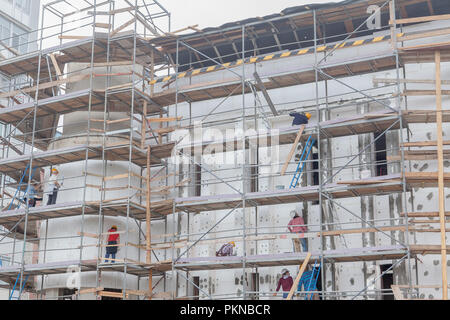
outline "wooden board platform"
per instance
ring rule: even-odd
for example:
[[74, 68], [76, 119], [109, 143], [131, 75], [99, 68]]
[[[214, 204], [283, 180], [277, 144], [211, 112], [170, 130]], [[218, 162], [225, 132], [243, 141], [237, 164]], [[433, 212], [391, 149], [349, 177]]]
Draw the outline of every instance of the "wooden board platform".
[[[404, 160], [421, 161], [433, 160], [437, 160], [437, 150], [406, 150], [408, 151], [404, 151]], [[400, 154], [399, 155], [393, 156], [388, 156], [387, 159], [389, 161], [400, 161], [402, 158]], [[450, 159], [450, 150], [443, 150], [443, 155], [444, 159]]]
[[[406, 172], [405, 174], [408, 185], [412, 187], [419, 188], [438, 188], [438, 172]], [[444, 173], [444, 186], [448, 188], [450, 185], [450, 173]]]
[[[364, 261], [391, 260], [395, 260], [400, 259], [407, 254], [407, 250], [401, 246], [392, 246], [388, 247], [377, 247], [357, 248], [334, 250], [328, 250], [324, 251], [324, 257], [325, 261], [338, 263]], [[242, 257], [209, 257], [187, 258], [181, 259], [175, 263], [175, 268], [187, 271], [216, 270], [225, 269], [233, 269], [242, 268]], [[282, 254], [262, 255], [251, 255], [246, 257], [246, 264], [248, 268], [276, 267], [301, 265], [306, 257], [307, 253], [286, 253]], [[313, 264], [316, 260], [320, 259], [320, 251], [313, 251], [309, 264]]]
[[[397, 114], [388, 111], [381, 112], [336, 119], [322, 122], [320, 124], [322, 138], [331, 138], [378, 132], [384, 131], [388, 129], [393, 130], [400, 129], [399, 116]], [[277, 128], [270, 132], [265, 132], [247, 136], [248, 145], [270, 146], [276, 143], [280, 145], [291, 144], [295, 142], [300, 126], [291, 126], [283, 128]], [[190, 148], [191, 155], [196, 149], [200, 148], [213, 150], [217, 153], [221, 150], [226, 152], [242, 150], [242, 138], [238, 139], [226, 140], [221, 143], [210, 141], [206, 141], [202, 144], [183, 145], [181, 144], [177, 147], [187, 153]], [[305, 130], [300, 141], [305, 141], [310, 136], [317, 137], [317, 123], [311, 123], [305, 126]], [[403, 126], [407, 127], [407, 119], [403, 116]], [[369, 117], [372, 120], [368, 121]]]
[[[403, 192], [401, 174], [395, 174], [386, 176], [374, 177], [368, 179], [329, 184], [324, 186], [322, 191], [334, 199], [365, 196], [368, 195], [379, 195]], [[304, 201], [319, 201], [319, 186], [309, 186], [292, 189], [250, 193], [246, 194], [246, 207], [251, 207], [282, 204], [303, 202]], [[175, 199], [176, 207], [182, 211], [199, 213], [205, 211], [224, 210], [242, 207], [242, 199], [239, 194], [227, 194], [225, 195], [209, 196], [185, 198], [179, 198]], [[437, 172], [405, 172], [407, 191], [413, 187], [420, 188], [435, 188], [438, 184], [438, 176]], [[446, 173], [444, 177], [444, 183], [446, 187], [450, 187], [450, 173]]]
[[[400, 49], [399, 57], [403, 64], [431, 63], [435, 63], [435, 52], [434, 54], [436, 48], [426, 48], [411, 50], [403, 50]], [[450, 47], [449, 45], [439, 48], [441, 52], [441, 62], [450, 62]]]
[[[399, 115], [389, 110], [382, 112], [370, 113], [362, 115], [356, 115], [345, 118], [340, 118], [321, 122], [320, 125], [322, 138], [332, 138], [377, 132], [382, 132], [390, 128], [390, 130], [400, 130]], [[294, 143], [300, 126], [292, 126], [283, 128], [275, 128], [273, 132], [265, 132], [247, 136], [248, 145], [264, 145], [269, 146], [276, 142], [281, 145], [290, 144]], [[191, 154], [199, 148], [213, 150], [217, 153], [221, 151], [225, 152], [242, 150], [242, 138], [238, 139], [226, 140], [222, 142], [210, 141], [205, 141], [202, 143], [186, 145], [179, 144], [177, 147], [183, 151]], [[401, 116], [403, 123], [403, 127], [407, 128], [409, 124], [428, 123], [433, 123], [436, 121], [435, 112], [423, 110], [410, 110], [406, 111], [402, 111]], [[317, 123], [309, 123], [306, 127], [301, 139], [301, 141], [305, 141], [309, 136], [317, 137]], [[450, 110], [443, 112], [443, 122], [450, 122]], [[391, 156], [393, 161], [398, 159]]]
[[[33, 276], [46, 275], [66, 274], [69, 267], [78, 266], [80, 267], [81, 272], [95, 272], [97, 269], [97, 260], [73, 260], [75, 261], [53, 262], [38, 264], [27, 264], [24, 268], [24, 277], [29, 276], [29, 285], [32, 286], [34, 281]], [[162, 275], [163, 271], [167, 269], [167, 265], [163, 263], [159, 264], [147, 265], [143, 263], [139, 264], [128, 262], [126, 266], [126, 270], [127, 274], [138, 276], [148, 276], [149, 270], [153, 268], [155, 276]], [[20, 267], [18, 266], [0, 267], [0, 280], [9, 283], [13, 285], [20, 271]], [[125, 272], [125, 263], [112, 263], [110, 264], [101, 264], [100, 267], [102, 271], [111, 272]]]
[[[235, 88], [241, 87], [241, 81], [236, 78], [220, 81], [221, 82], [202, 83], [193, 85], [183, 86], [179, 87], [178, 103], [189, 101], [194, 102], [209, 100], [215, 98], [222, 98], [226, 97], [235, 91], [232, 95], [241, 95], [243, 90]], [[396, 64], [394, 55], [387, 55], [378, 57], [374, 56], [358, 61], [353, 60], [343, 61], [340, 64], [326, 65], [321, 69], [327, 74], [336, 78], [373, 72], [376, 65], [376, 71], [381, 71], [395, 68]], [[274, 74], [270, 76], [264, 77], [263, 82], [267, 90], [292, 86], [315, 82], [315, 70], [311, 67], [306, 67], [300, 71], [294, 71], [283, 74]], [[176, 89], [168, 89], [154, 94], [153, 101], [162, 106], [167, 106], [175, 104], [176, 100]], [[320, 76], [321, 80], [329, 79], [326, 77]], [[251, 92], [247, 86], [246, 92]]]
[[[41, 152], [35, 152], [33, 156], [33, 168], [41, 168], [86, 160], [86, 150], [87, 152], [87, 159], [92, 160], [102, 159], [102, 147], [97, 145], [95, 146], [80, 145], [75, 147]], [[31, 155], [29, 154], [0, 160], [0, 172], [17, 179], [18, 174], [26, 168], [30, 161]], [[129, 161], [129, 145], [122, 145], [112, 146], [112, 145], [105, 150], [106, 159], [112, 161]], [[152, 145], [151, 152], [151, 165], [161, 165], [161, 159], [170, 157], [174, 144]], [[132, 146], [132, 162], [141, 167], [146, 167], [147, 163], [147, 153], [136, 146]]]
[[[407, 250], [401, 246], [392, 246], [388, 247], [376, 247], [356, 248], [324, 251], [324, 257], [327, 262], [334, 262], [339, 263], [361, 261], [394, 260], [400, 259], [407, 254]], [[189, 271], [214, 270], [242, 268], [242, 257], [197, 257], [199, 258], [180, 259], [175, 263], [175, 267], [180, 270]], [[56, 262], [41, 264], [31, 264], [25, 266], [24, 275], [35, 276], [41, 275], [64, 274], [70, 266], [80, 266], [82, 272], [95, 271], [97, 266], [97, 260], [85, 260], [81, 261], [76, 261]], [[276, 267], [298, 265], [302, 263], [306, 257], [306, 253], [283, 253], [285, 254], [263, 255], [252, 255], [246, 257], [247, 267], [251, 268], [262, 267]], [[159, 275], [172, 269], [172, 261], [168, 260], [149, 264], [128, 262], [126, 270], [128, 274], [147, 277], [149, 270], [153, 270], [155, 275]], [[20, 271], [20, 267], [16, 266], [0, 268], [0, 280], [13, 284]], [[99, 267], [102, 271], [119, 272], [125, 272], [125, 263], [110, 263], [108, 264], [100, 264]], [[320, 252], [312, 252], [312, 257], [309, 264], [313, 264], [315, 260], [320, 259]]]
[[[417, 255], [419, 254], [422, 255], [427, 255], [431, 254], [436, 255], [441, 255], [441, 245], [410, 245], [410, 248], [411, 252]], [[447, 246], [447, 250], [450, 250], [450, 246], [448, 244]]]
[[[327, 192], [333, 199], [365, 196], [367, 195], [399, 193], [403, 191], [400, 175], [392, 175], [387, 176], [371, 178], [369, 184], [347, 185], [342, 185], [334, 183], [323, 186], [323, 192]], [[250, 193], [246, 194], [246, 206], [251, 207], [303, 202], [304, 201], [319, 201], [319, 186], [309, 186], [291, 189]], [[224, 210], [242, 207], [242, 199], [239, 194], [227, 194], [225, 195], [209, 196], [186, 198], [177, 198], [175, 201], [177, 208], [183, 211], [199, 213], [205, 211]], [[355, 180], [359, 182], [365, 180]]]
[[[42, 206], [29, 209], [27, 232], [28, 239], [38, 239], [38, 234], [35, 221], [39, 221], [55, 219], [68, 217], [81, 216], [83, 211], [83, 202], [79, 202], [61, 203], [49, 206]], [[0, 224], [9, 230], [21, 221], [17, 228], [17, 237], [23, 239], [24, 229], [24, 219], [26, 212], [25, 208], [6, 211], [2, 211], [0, 215]], [[127, 202], [124, 200], [103, 204], [102, 210], [102, 214], [106, 216], [117, 217], [127, 217]], [[152, 202], [151, 211], [153, 220], [159, 220], [173, 212], [173, 200], [166, 200], [162, 201], [156, 201]], [[146, 211], [145, 204], [142, 205], [131, 201], [130, 206], [130, 218], [142, 221], [146, 220]], [[100, 211], [100, 202], [86, 202], [84, 215], [98, 215]]]
[[[41, 61], [41, 79], [48, 78], [48, 65], [44, 55], [59, 52], [55, 57], [59, 65], [63, 65], [70, 62], [75, 62], [90, 63], [92, 54], [92, 45], [93, 37], [90, 36], [83, 39], [68, 42], [62, 45], [54, 46], [43, 50]], [[35, 79], [39, 60], [39, 52], [32, 52], [0, 62], [0, 72], [10, 76], [21, 74], [28, 74]], [[128, 61], [131, 59], [134, 45], [134, 36], [132, 32], [124, 32], [116, 35], [110, 39], [110, 48], [109, 61]], [[166, 62], [164, 57], [142, 37], [136, 36], [136, 62], [139, 64], [148, 65], [151, 61], [151, 52], [155, 52], [155, 64]], [[107, 49], [108, 37], [106, 33], [95, 33], [94, 59], [94, 63], [107, 62]], [[51, 62], [52, 73], [56, 74], [53, 66]]]
[[[79, 111], [88, 111], [89, 103], [90, 90], [86, 89], [69, 93], [62, 95], [39, 100], [36, 114], [37, 118], [58, 114], [59, 115]], [[15, 123], [19, 122], [31, 112], [33, 112], [35, 106], [34, 102], [17, 105], [9, 107], [0, 108], [0, 121], [7, 123]], [[131, 87], [119, 92], [108, 92], [108, 105], [107, 110], [110, 112], [131, 112]], [[105, 91], [95, 90], [92, 95], [91, 111], [98, 111], [103, 112], [105, 109]], [[134, 114], [142, 114], [143, 110], [143, 100], [146, 99], [150, 102], [150, 98], [145, 94], [138, 90], [136, 90], [134, 110]], [[147, 107], [147, 115], [157, 114], [162, 110], [157, 105], [149, 104]], [[39, 130], [48, 128], [36, 128]], [[34, 113], [31, 113], [31, 119]], [[26, 130], [22, 132], [30, 132]]]

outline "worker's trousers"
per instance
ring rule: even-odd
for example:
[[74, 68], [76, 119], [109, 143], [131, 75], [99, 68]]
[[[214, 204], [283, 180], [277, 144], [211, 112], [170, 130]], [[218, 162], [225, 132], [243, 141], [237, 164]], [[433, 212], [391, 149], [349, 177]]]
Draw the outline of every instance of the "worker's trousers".
[[[303, 251], [303, 252], [307, 252], [307, 242], [306, 238], [294, 238], [293, 240], [292, 238], [294, 248], [294, 252], [300, 252], [302, 251], [301, 249], [302, 246]], [[301, 247], [300, 246], [301, 244]]]
[[116, 255], [116, 253], [106, 253], [105, 258], [105, 263], [108, 263], [110, 260], [109, 259], [110, 256], [112, 260], [111, 261], [113, 263], [115, 263]]
[[53, 191], [53, 193], [48, 195], [48, 200], [47, 205], [55, 205], [56, 203], [58, 193], [58, 189], [56, 187]]

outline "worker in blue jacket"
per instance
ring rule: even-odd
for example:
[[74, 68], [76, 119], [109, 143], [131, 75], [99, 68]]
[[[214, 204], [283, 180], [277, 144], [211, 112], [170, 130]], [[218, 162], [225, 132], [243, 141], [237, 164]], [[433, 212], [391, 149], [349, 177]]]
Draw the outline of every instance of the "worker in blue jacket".
[[289, 115], [292, 117], [294, 117], [292, 125], [295, 126], [308, 124], [308, 123], [312, 116], [310, 113], [303, 113], [295, 112], [291, 112]]
[[[306, 296], [306, 300], [320, 300], [320, 297], [318, 293], [308, 293], [311, 292], [316, 292], [318, 291], [317, 286], [318, 279], [320, 275], [319, 274], [320, 270], [316, 268], [312, 268], [312, 270], [306, 271], [303, 273], [298, 285], [297, 290], [297, 292], [301, 292], [303, 286], [303, 291], [307, 293]], [[300, 294], [297, 295], [300, 296]]]

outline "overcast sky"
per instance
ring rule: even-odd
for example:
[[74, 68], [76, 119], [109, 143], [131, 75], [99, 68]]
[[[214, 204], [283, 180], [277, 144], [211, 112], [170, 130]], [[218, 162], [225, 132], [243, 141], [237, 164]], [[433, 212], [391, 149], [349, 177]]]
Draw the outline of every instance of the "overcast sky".
[[339, 2], [331, 0], [270, 0], [184, 0], [158, 0], [172, 15], [172, 30], [176, 30], [191, 25], [199, 24], [199, 28], [216, 27], [226, 23], [254, 17], [263, 16], [276, 13], [280, 13], [283, 9], [294, 6], [298, 6], [307, 4], [316, 3]]
[[[200, 29], [219, 26], [225, 23], [232, 22], [244, 19], [267, 15], [276, 13], [280, 13], [283, 9], [294, 6], [316, 3], [338, 2], [341, 0], [246, 0], [158, 0], [172, 15], [172, 31], [177, 30], [189, 26], [198, 24]], [[41, 0], [42, 5], [48, 3], [54, 0]]]

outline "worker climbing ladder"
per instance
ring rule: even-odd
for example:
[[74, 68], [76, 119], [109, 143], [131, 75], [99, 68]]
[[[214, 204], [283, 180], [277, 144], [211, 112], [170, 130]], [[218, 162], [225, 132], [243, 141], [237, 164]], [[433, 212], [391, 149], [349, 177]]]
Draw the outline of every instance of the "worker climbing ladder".
[[321, 269], [321, 265], [316, 258], [312, 271], [305, 271], [312, 255], [311, 252], [308, 252], [300, 268], [296, 278], [294, 281], [286, 300], [291, 300], [294, 296], [295, 292], [300, 292], [302, 285], [306, 293], [305, 300], [313, 300], [314, 293], [309, 293], [307, 292], [317, 291], [317, 284]]
[[306, 163], [306, 162], [310, 155], [312, 148], [314, 145], [316, 141], [312, 136], [309, 136], [306, 143], [304, 147], [300, 158], [294, 175], [290, 184], [290, 189], [295, 188], [296, 188], [303, 173]]
[[[8, 210], [11, 210], [13, 204], [17, 197], [18, 203], [18, 205], [17, 209], [20, 209], [21, 205], [24, 201], [27, 196], [27, 194], [29, 191], [27, 187], [23, 197], [20, 197], [21, 188], [25, 185], [24, 184], [23, 182], [25, 177], [26, 176], [29, 169], [30, 164], [28, 164], [21, 178], [17, 188], [13, 197], [10, 204], [9, 205]], [[33, 169], [31, 173], [31, 179], [32, 181], [36, 169]]]
[[[314, 263], [313, 270], [308, 274], [309, 278], [308, 285], [305, 285], [305, 289], [304, 287], [305, 292], [317, 291], [317, 286], [318, 278], [320, 274], [321, 266], [321, 264], [316, 260]], [[315, 293], [307, 293], [305, 297], [305, 300], [313, 300], [314, 294]]]

